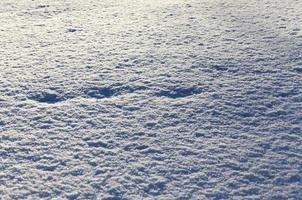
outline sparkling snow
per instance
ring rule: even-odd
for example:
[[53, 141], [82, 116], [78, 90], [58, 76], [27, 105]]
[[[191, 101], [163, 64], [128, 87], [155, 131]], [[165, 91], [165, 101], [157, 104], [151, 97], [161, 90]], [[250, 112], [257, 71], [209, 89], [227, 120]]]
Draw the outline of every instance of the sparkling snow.
[[273, 0], [118, 0], [0, 0], [0, 200], [17, 199], [102, 199], [106, 200], [171, 199], [183, 200], [188, 199], [240, 199], [297, 200], [302, 199], [302, 0], [277, 1]]

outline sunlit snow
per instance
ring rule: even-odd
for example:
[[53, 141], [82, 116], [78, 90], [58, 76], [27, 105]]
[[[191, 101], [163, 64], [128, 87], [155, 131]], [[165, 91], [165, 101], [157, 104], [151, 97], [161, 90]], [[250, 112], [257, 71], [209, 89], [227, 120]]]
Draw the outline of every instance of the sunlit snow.
[[120, 0], [0, 0], [0, 200], [16, 199], [119, 200], [138, 200], [143, 199], [180, 200], [233, 199], [298, 200], [302, 198], [302, 0], [275, 1], [271, 0]]

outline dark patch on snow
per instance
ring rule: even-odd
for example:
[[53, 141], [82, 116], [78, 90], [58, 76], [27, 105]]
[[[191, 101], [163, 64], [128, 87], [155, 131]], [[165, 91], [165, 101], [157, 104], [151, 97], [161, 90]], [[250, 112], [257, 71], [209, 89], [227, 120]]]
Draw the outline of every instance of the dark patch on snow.
[[107, 197], [103, 199], [105, 200], [128, 200], [126, 199], [121, 197], [117, 197], [113, 196], [114, 197]]
[[39, 197], [42, 198], [47, 198], [51, 196], [51, 193], [43, 191], [42, 191], [38, 193]]
[[84, 95], [88, 96], [89, 97], [98, 99], [109, 98], [116, 96], [133, 93], [140, 91], [147, 89], [146, 88], [142, 86], [121, 85], [120, 85], [115, 86], [95, 87], [88, 88], [84, 90]]
[[50, 5], [39, 5], [36, 7], [37, 9], [50, 7]]
[[53, 171], [58, 167], [55, 165], [39, 165], [35, 168], [45, 171]]
[[[101, 199], [106, 200], [127, 200], [127, 199], [120, 196], [110, 195], [107, 196]], [[117, 192], [117, 195], [121, 195], [123, 194], [118, 194], [122, 192]]]
[[113, 148], [113, 144], [109, 142], [110, 143], [108, 143], [101, 141], [87, 141], [87, 143], [89, 147], [98, 148], [102, 148], [111, 149]]
[[67, 31], [68, 32], [72, 33], [78, 31], [78, 29], [74, 28], [68, 28]]
[[187, 97], [190, 96], [202, 93], [202, 92], [201, 88], [191, 87], [187, 87], [189, 88], [174, 88], [167, 90], [163, 90], [155, 94], [156, 96], [161, 97], [166, 97], [174, 99]]
[[298, 94], [298, 92], [292, 90], [290, 91], [282, 91], [278, 92], [275, 94], [273, 95], [276, 97], [288, 97], [293, 96]]
[[219, 71], [227, 71], [228, 69], [228, 67], [224, 65], [220, 65], [216, 64], [218, 65], [213, 65], [213, 68]]
[[82, 169], [75, 169], [73, 170], [69, 173], [73, 176], [79, 176], [84, 174], [84, 170]]
[[97, 87], [93, 87], [95, 88], [90, 88], [88, 89], [84, 92], [87, 96], [98, 99], [107, 98], [109, 98], [115, 95], [116, 93], [116, 91], [111, 88], [107, 87], [103, 87], [99, 88]]
[[161, 194], [166, 188], [166, 186], [165, 182], [160, 181], [158, 182], [149, 184], [149, 185], [144, 188], [144, 191], [149, 194], [156, 196]]
[[144, 145], [134, 144], [128, 144], [128, 145], [124, 147], [125, 152], [126, 151], [130, 151], [137, 150], [141, 151], [149, 148], [149, 146], [142, 144]]
[[298, 67], [294, 68], [294, 70], [298, 73], [302, 73], [302, 67]]
[[81, 195], [78, 193], [74, 194], [67, 195], [67, 199], [70, 200], [74, 200], [79, 199], [77, 198]]
[[41, 91], [43, 92], [38, 92], [30, 95], [29, 98], [29, 99], [42, 103], [48, 103], [50, 104], [57, 103], [65, 100], [59, 96], [55, 91]]

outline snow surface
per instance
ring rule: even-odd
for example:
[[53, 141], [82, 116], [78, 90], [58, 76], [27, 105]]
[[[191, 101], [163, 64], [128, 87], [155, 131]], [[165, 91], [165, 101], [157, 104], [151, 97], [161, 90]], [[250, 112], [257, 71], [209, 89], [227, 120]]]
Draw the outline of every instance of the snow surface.
[[269, 200], [302, 199], [302, 4], [301, 0], [150, 0], [146, 1], [140, 0], [0, 0], [0, 199], [103, 199], [107, 200], [138, 199], [265, 199]]

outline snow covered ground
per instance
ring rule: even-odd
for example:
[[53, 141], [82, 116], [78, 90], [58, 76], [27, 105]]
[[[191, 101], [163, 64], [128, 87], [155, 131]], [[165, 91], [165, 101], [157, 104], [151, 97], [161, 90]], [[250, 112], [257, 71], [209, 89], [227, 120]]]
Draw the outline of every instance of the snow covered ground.
[[171, 199], [239, 199], [296, 200], [302, 198], [302, 0], [145, 0], [0, 0], [0, 200], [17, 199], [102, 199], [106, 200]]

